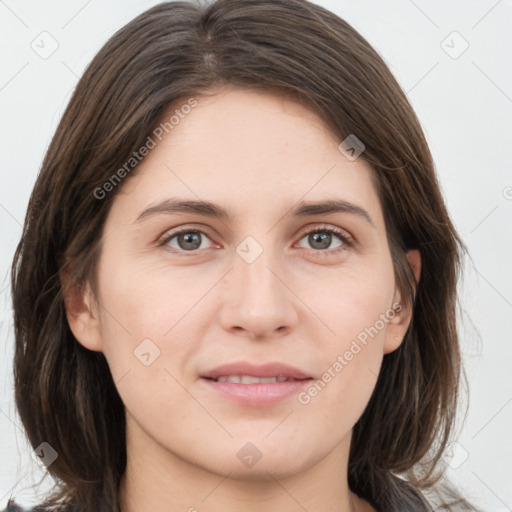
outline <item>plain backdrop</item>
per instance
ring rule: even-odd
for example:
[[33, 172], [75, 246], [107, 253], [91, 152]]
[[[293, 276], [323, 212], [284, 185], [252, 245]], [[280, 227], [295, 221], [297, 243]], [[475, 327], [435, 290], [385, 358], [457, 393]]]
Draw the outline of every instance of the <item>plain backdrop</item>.
[[[512, 2], [508, 0], [450, 1], [403, 0], [383, 1], [316, 0], [351, 23], [382, 55], [408, 96], [419, 117], [433, 153], [442, 188], [451, 216], [471, 254], [460, 289], [461, 305], [460, 330], [469, 386], [469, 406], [465, 424], [447, 457], [449, 477], [472, 499], [491, 512], [512, 511], [512, 376], [512, 174], [510, 154], [512, 143]], [[75, 0], [65, 2], [28, 0], [23, 2], [0, 1], [0, 105], [1, 111], [0, 230], [0, 509], [11, 494], [24, 505], [36, 504], [53, 480], [47, 476], [38, 488], [33, 487], [45, 474], [33, 459], [13, 401], [12, 357], [13, 347], [9, 268], [20, 234], [28, 199], [44, 155], [71, 94], [83, 70], [107, 39], [120, 27], [157, 2], [138, 0], [113, 1]]]

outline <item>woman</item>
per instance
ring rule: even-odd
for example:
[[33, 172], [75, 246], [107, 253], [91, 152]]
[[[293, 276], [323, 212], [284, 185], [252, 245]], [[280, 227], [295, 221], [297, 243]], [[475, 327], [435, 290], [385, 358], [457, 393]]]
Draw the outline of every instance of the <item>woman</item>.
[[14, 366], [17, 408], [33, 448], [59, 485], [39, 509], [83, 511], [254, 510], [425, 511], [443, 505], [445, 510], [476, 510], [441, 481], [442, 457], [454, 425], [461, 368], [456, 323], [456, 283], [464, 247], [447, 214], [426, 140], [412, 108], [382, 59], [352, 27], [329, 11], [303, 0], [220, 0], [203, 7], [184, 2], [163, 3], [148, 10], [117, 32], [96, 55], [78, 84], [50, 146], [34, 188], [12, 270], [16, 346]]

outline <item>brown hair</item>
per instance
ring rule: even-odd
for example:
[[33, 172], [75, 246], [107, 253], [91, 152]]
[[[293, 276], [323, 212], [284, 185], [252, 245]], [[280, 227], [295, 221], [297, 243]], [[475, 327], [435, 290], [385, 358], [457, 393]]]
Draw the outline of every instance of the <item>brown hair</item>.
[[[446, 211], [428, 145], [412, 107], [382, 58], [356, 30], [333, 13], [305, 0], [219, 0], [208, 5], [179, 2], [161, 3], [141, 14], [112, 36], [91, 62], [78, 83], [47, 152], [29, 202], [22, 236], [12, 265], [12, 290], [16, 346], [14, 362], [15, 395], [18, 411], [33, 448], [46, 441], [58, 452], [58, 457], [47, 469], [59, 484], [47, 504], [63, 501], [81, 511], [118, 510], [118, 485], [126, 464], [124, 409], [103, 354], [87, 350], [74, 339], [66, 319], [60, 271], [70, 269], [70, 287], [94, 281], [95, 264], [100, 253], [102, 229], [110, 207], [122, 183], [98, 200], [96, 193], [145, 141], [171, 104], [184, 97], [198, 97], [220, 84], [283, 94], [307, 105], [325, 121], [340, 142], [352, 133], [366, 145], [362, 157], [371, 165], [384, 216], [397, 285], [414, 313], [401, 347], [386, 356], [370, 403], [354, 428], [349, 463], [349, 488], [381, 510], [430, 510], [419, 489], [429, 489], [441, 477], [440, 462], [454, 425], [461, 369], [456, 323], [456, 286], [464, 247]], [[419, 248], [422, 261], [421, 279], [417, 284], [404, 252]]]

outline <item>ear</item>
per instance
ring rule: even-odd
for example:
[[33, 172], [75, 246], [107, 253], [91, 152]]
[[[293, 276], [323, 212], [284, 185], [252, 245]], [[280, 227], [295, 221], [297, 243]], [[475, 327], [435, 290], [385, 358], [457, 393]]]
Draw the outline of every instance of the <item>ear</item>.
[[[397, 290], [391, 312], [387, 315], [389, 320], [386, 330], [386, 336], [384, 344], [384, 354], [390, 353], [397, 349], [401, 344], [412, 319], [412, 306], [407, 307], [402, 303], [402, 299]], [[408, 262], [412, 269], [415, 277], [416, 283], [415, 291], [421, 275], [421, 256], [419, 250], [414, 249], [407, 252], [406, 255]]]
[[102, 343], [99, 318], [97, 305], [94, 299], [89, 283], [83, 286], [76, 285], [69, 282], [70, 269], [68, 268], [60, 272], [61, 285], [64, 292], [64, 300], [67, 320], [71, 330], [77, 341], [86, 348], [93, 351], [102, 351]]

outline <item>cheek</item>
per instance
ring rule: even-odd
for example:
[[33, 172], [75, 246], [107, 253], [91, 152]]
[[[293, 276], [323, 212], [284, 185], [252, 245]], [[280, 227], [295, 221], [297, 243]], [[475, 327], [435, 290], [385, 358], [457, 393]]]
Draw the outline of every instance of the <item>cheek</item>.
[[162, 260], [155, 263], [133, 258], [117, 259], [112, 255], [103, 259], [99, 268], [102, 285], [99, 293], [104, 302], [103, 328], [113, 331], [105, 333], [113, 335], [112, 339], [116, 339], [115, 333], [128, 333], [131, 338], [154, 338], [163, 344], [172, 332], [194, 307], [214, 281], [215, 275], [209, 280], [208, 272], [199, 271], [190, 267], [173, 267]]
[[[136, 265], [132, 262], [105, 258], [98, 267], [101, 285], [100, 294], [102, 299], [101, 326], [104, 351], [115, 384], [127, 411], [150, 430], [156, 417], [171, 430], [179, 424], [180, 411], [186, 411], [190, 406], [190, 396], [179, 383], [184, 384], [190, 358], [196, 348], [193, 340], [198, 338], [196, 333], [197, 323], [192, 325], [187, 315], [201, 295], [198, 279], [191, 279], [178, 269], [171, 273], [169, 269], [146, 265]], [[194, 286], [187, 286], [188, 281]]]
[[[323, 336], [318, 337], [318, 321], [314, 322], [309, 321], [311, 328], [308, 339], [315, 340], [321, 364], [321, 376], [306, 392], [301, 403], [329, 403], [329, 407], [319, 412], [330, 417], [337, 414], [345, 414], [348, 410], [353, 421], [361, 414], [372, 393], [382, 362], [384, 341], [388, 324], [393, 315], [391, 308], [394, 295], [394, 277], [391, 261], [384, 258], [363, 271], [340, 271], [336, 279], [331, 278], [317, 283], [326, 293], [309, 295], [314, 313], [324, 322], [328, 329], [322, 329]], [[308, 320], [303, 320], [304, 325], [308, 325]]]
[[[106, 256], [99, 264], [100, 297], [102, 302], [101, 315], [101, 333], [105, 355], [115, 382], [123, 379], [124, 388], [120, 387], [119, 391], [129, 410], [131, 399], [137, 404], [143, 404], [144, 395], [158, 396], [158, 402], [179, 401], [182, 391], [177, 382], [185, 383], [193, 371], [194, 355], [198, 353], [205, 332], [211, 324], [212, 315], [206, 313], [211, 306], [214, 294], [209, 294], [219, 279], [219, 268], [205, 266], [200, 272], [195, 266], [171, 266], [163, 259], [149, 264], [141, 259], [116, 257], [116, 253], [104, 251]], [[139, 384], [134, 389], [128, 386], [128, 381]], [[190, 397], [185, 394], [182, 398], [186, 402]], [[165, 391], [171, 389], [169, 396]], [[126, 396], [122, 395], [124, 389]]]
[[[303, 282], [300, 291], [309, 307], [309, 313], [305, 312], [304, 325], [307, 325], [306, 317], [316, 315], [328, 329], [323, 329], [322, 351], [332, 356], [336, 352], [348, 350], [352, 341], [358, 339], [362, 344], [372, 339], [374, 347], [383, 341], [388, 323], [381, 318], [389, 317], [394, 297], [394, 275], [390, 257], [376, 257], [362, 265], [357, 264], [322, 274]], [[310, 332], [310, 338], [315, 339], [314, 333]], [[315, 283], [315, 287], [311, 288], [311, 283]]]
[[378, 316], [386, 310], [383, 306], [385, 302], [381, 297], [372, 301], [364, 300], [365, 308], [354, 308], [353, 299], [338, 298], [340, 306], [335, 309], [336, 314], [331, 315], [331, 328], [336, 332], [336, 336], [327, 336], [318, 341], [319, 366], [320, 370], [316, 380], [297, 397], [297, 401], [309, 417], [317, 418], [329, 434], [335, 436], [349, 432], [363, 413], [374, 390], [382, 362], [386, 325]]

